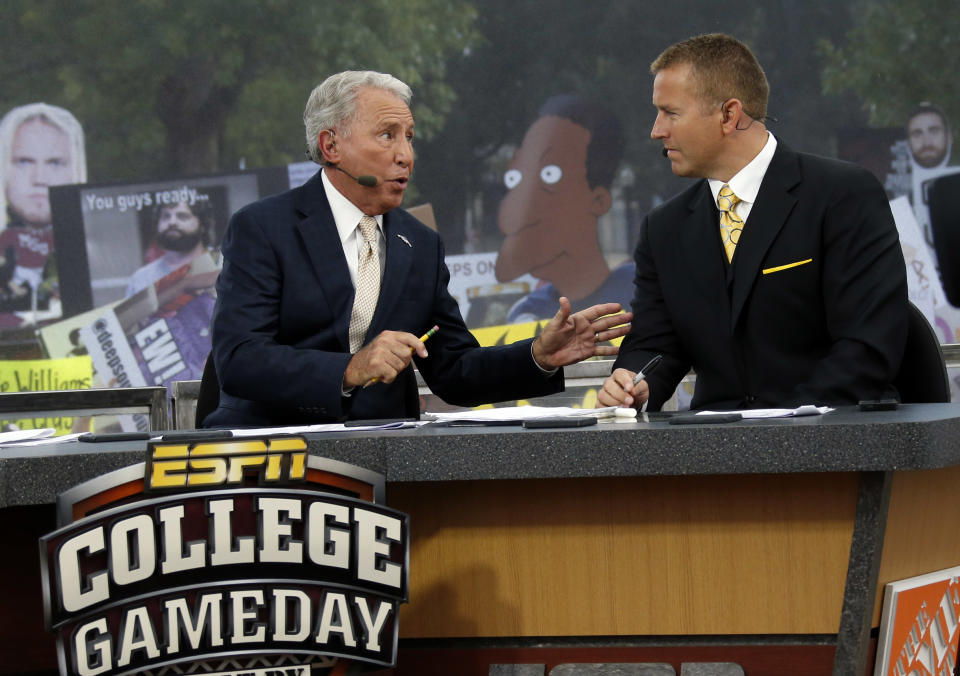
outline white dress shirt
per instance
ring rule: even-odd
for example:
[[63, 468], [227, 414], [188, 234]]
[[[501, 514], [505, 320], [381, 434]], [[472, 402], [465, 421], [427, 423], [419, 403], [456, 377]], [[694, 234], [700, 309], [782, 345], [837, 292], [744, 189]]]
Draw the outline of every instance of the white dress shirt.
[[[777, 146], [777, 142], [774, 136], [768, 131], [768, 139], [761, 151], [744, 167], [729, 180], [727, 184], [740, 201], [735, 206], [733, 210], [745, 224], [752, 207], [755, 202], [764, 176], [772, 159]], [[715, 202], [725, 182], [715, 179], [709, 179], [709, 185]]]
[[[357, 226], [365, 214], [333, 186], [323, 169], [321, 179], [337, 228], [350, 273], [352, 283], [356, 288], [356, 282], [358, 266], [358, 241], [361, 237]], [[377, 215], [373, 217], [377, 223], [379, 259], [382, 279], [385, 266], [385, 254], [386, 242], [383, 230], [383, 215]]]

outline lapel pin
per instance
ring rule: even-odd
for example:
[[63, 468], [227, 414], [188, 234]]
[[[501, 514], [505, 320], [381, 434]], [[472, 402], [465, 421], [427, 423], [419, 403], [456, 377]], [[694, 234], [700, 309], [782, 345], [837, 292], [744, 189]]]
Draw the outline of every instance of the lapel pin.
[[403, 235], [398, 233], [397, 236], [400, 239], [409, 247], [412, 248], [412, 245], [408, 239]]

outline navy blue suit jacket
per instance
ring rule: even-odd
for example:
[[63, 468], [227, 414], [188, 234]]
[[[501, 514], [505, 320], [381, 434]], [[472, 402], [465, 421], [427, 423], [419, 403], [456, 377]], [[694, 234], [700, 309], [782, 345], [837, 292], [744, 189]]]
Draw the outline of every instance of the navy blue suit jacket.
[[[356, 419], [419, 416], [419, 400], [413, 371], [409, 367], [392, 383], [355, 389], [352, 397], [342, 397], [342, 380], [349, 359], [348, 328], [355, 291], [319, 172], [303, 186], [244, 207], [232, 217], [223, 241], [223, 268], [217, 283], [218, 300], [213, 315], [213, 353], [221, 387], [220, 406], [203, 421], [206, 427], [306, 424]], [[456, 302], [447, 291], [449, 276], [439, 235], [399, 208], [384, 215], [383, 227], [386, 243], [385, 269], [378, 304], [364, 343], [386, 329], [420, 335], [436, 324], [440, 331], [427, 342], [428, 359], [414, 358], [418, 368], [432, 391], [449, 404], [466, 405], [544, 395], [563, 390], [562, 370], [548, 378], [540, 371], [531, 357], [530, 340], [504, 346], [481, 348], [465, 326]]]
[[664, 354], [664, 362], [649, 379], [652, 410], [660, 407], [691, 367], [697, 372], [693, 409], [723, 409], [793, 406], [804, 404], [842, 405], [892, 394], [890, 383], [897, 372], [905, 347], [908, 310], [905, 268], [895, 224], [882, 186], [869, 172], [855, 165], [794, 152], [780, 142], [751, 209], [731, 265], [726, 263], [719, 239], [719, 215], [706, 179], [702, 180], [650, 213], [645, 219], [635, 256], [637, 267], [633, 328], [623, 342], [615, 365], [637, 371], [653, 354]]

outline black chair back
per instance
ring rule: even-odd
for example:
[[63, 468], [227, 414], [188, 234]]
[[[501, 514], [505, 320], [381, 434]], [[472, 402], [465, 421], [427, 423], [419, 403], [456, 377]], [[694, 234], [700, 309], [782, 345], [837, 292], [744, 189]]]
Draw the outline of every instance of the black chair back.
[[931, 229], [942, 285], [948, 301], [955, 306], [960, 306], [960, 172], [938, 178], [931, 182], [927, 190]]
[[200, 429], [205, 418], [217, 408], [219, 404], [220, 388], [214, 360], [211, 352], [206, 359], [201, 379], [196, 408], [195, 427]]
[[893, 383], [898, 389], [902, 403], [943, 403], [950, 402], [951, 398], [949, 381], [938, 338], [932, 327], [918, 308], [910, 302], [908, 333], [906, 346], [900, 369]]

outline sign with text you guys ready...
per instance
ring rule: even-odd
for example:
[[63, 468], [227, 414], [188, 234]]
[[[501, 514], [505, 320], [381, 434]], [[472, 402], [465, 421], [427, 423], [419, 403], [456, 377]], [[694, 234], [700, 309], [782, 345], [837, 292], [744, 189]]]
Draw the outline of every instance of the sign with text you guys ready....
[[59, 667], [62, 676], [185, 673], [223, 676], [289, 674], [322, 676], [341, 660], [388, 667], [396, 663], [399, 605], [408, 599], [409, 517], [383, 505], [384, 476], [349, 464], [308, 455], [306, 441], [298, 435], [190, 443], [162, 441], [148, 443], [147, 461], [96, 478], [57, 496], [58, 529], [40, 539], [40, 551], [46, 625], [56, 635]]

